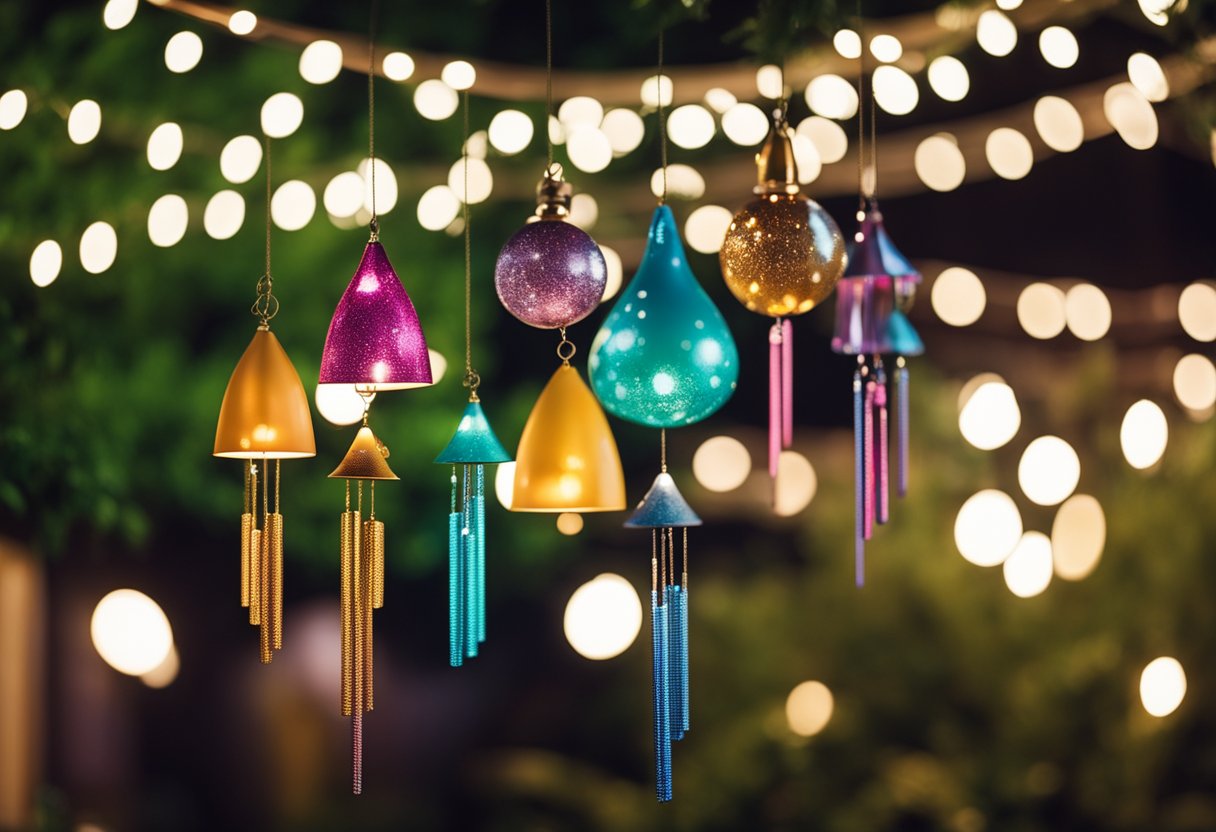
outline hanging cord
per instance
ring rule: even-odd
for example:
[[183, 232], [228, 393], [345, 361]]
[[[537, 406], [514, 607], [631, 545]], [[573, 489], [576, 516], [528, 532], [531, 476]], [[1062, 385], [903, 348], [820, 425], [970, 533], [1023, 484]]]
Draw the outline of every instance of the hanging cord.
[[368, 58], [368, 80], [369, 154], [370, 183], [371, 197], [371, 216], [369, 227], [372, 242], [378, 240], [378, 225], [376, 191], [375, 138], [375, 98], [374, 89], [375, 67], [375, 30], [378, 4], [376, 0], [372, 0], [369, 25]]
[[553, 143], [550, 128], [550, 122], [553, 117], [553, 104], [552, 81], [553, 70], [552, 53], [552, 0], [545, 0], [546, 67], [546, 109], [545, 132], [547, 145], [546, 172], [550, 171], [553, 166]]
[[667, 473], [666, 433], [666, 428], [661, 428], [660, 436], [661, 444], [661, 472]]
[[858, 96], [858, 130], [857, 165], [859, 208], [859, 212], [864, 212], [866, 191], [865, 182], [865, 74], [866, 66], [865, 53], [866, 47], [863, 35], [863, 24], [861, 0], [857, 1], [857, 30], [860, 44], [859, 67], [857, 84]]
[[269, 329], [269, 322], [277, 315], [279, 308], [279, 301], [273, 294], [273, 281], [271, 275], [271, 167], [270, 140], [269, 136], [264, 136], [264, 148], [266, 179], [265, 222], [265, 271], [256, 284], [256, 298], [251, 308], [251, 313], [260, 320], [259, 329]]
[[664, 63], [664, 29], [660, 28], [658, 39], [658, 59], [656, 79], [656, 90], [658, 106], [657, 112], [659, 125], [662, 180], [662, 191], [659, 200], [660, 206], [666, 203], [668, 191], [668, 160], [667, 131], [664, 110], [662, 87]]
[[[873, 83], [871, 80], [869, 104], [869, 125], [870, 137], [869, 148], [871, 159], [871, 173], [869, 195], [872, 199], [877, 199], [878, 165], [876, 131], [876, 101], [873, 91]], [[862, 105], [859, 100], [859, 110]]]
[[470, 401], [478, 401], [477, 393], [481, 378], [472, 366], [471, 353], [471, 230], [470, 226], [468, 154], [469, 136], [469, 94], [467, 90], [463, 94], [463, 120], [464, 142], [462, 146], [463, 178], [464, 258], [465, 264], [464, 285], [465, 341], [465, 374], [462, 384], [470, 390]]

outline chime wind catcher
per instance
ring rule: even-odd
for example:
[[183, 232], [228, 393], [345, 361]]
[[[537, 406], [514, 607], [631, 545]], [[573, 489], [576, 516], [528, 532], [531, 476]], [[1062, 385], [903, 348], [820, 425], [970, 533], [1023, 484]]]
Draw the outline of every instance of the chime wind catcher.
[[[213, 451], [213, 456], [243, 459], [245, 488], [241, 527], [240, 597], [242, 606], [249, 609], [249, 623], [259, 627], [261, 661], [269, 664], [275, 651], [281, 649], [283, 636], [283, 517], [280, 511], [280, 460], [315, 456], [315, 441], [307, 397], [296, 370], [269, 325], [279, 310], [279, 302], [273, 291], [270, 263], [270, 200], [271, 174], [269, 138], [264, 141], [267, 193], [265, 270], [257, 283], [257, 296], [251, 311], [259, 322], [252, 340], [231, 375], [221, 405]], [[270, 461], [274, 462], [272, 511]]]
[[[427, 386], [433, 383], [429, 352], [417, 311], [380, 243], [376, 204], [374, 136], [374, 48], [369, 48], [369, 109], [370, 235], [359, 266], [340, 300], [331, 319], [321, 361], [319, 384], [351, 385], [365, 399], [364, 421], [344, 459], [330, 476], [347, 480], [345, 509], [340, 522], [342, 661], [341, 713], [351, 717], [353, 793], [362, 793], [363, 715], [373, 707], [373, 647], [371, 610], [383, 605], [384, 525], [374, 517], [374, 481], [398, 479], [387, 466], [387, 448], [377, 439], [368, 425], [369, 407], [378, 393]], [[371, 480], [371, 517], [362, 521], [362, 481]], [[350, 509], [350, 480], [357, 480], [355, 510]]]

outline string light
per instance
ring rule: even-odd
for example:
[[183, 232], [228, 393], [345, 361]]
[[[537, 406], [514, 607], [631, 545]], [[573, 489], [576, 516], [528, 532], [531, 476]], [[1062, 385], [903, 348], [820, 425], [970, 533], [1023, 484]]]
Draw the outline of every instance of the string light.
[[474, 85], [476, 78], [476, 71], [472, 64], [463, 60], [448, 62], [441, 71], [441, 80], [454, 90], [461, 91], [469, 89]]
[[1166, 100], [1169, 96], [1170, 91], [1168, 81], [1160, 64], [1154, 57], [1142, 52], [1137, 52], [1128, 57], [1127, 70], [1130, 82], [1151, 102], [1160, 102]]
[[720, 114], [724, 113], [737, 103], [737, 98], [729, 91], [719, 87], [715, 87], [707, 90], [704, 97], [704, 101], [711, 109]]
[[1069, 443], [1057, 436], [1042, 436], [1033, 440], [1024, 451], [1019, 462], [1018, 473], [1019, 484], [1027, 498], [1038, 505], [1049, 506], [1058, 504], [1069, 497], [1076, 488], [1080, 477], [1080, 461], [1075, 451]]
[[184, 237], [188, 222], [188, 207], [186, 201], [178, 194], [165, 194], [156, 200], [150, 208], [147, 225], [149, 237], [152, 243], [159, 247], [172, 247]]
[[417, 215], [420, 225], [427, 230], [436, 231], [442, 230], [449, 226], [456, 218], [459, 213], [461, 203], [455, 192], [445, 184], [431, 187], [423, 193], [418, 202]]
[[656, 109], [661, 103], [663, 107], [668, 107], [673, 103], [674, 89], [672, 79], [665, 75], [655, 75], [645, 79], [641, 87], [640, 96], [643, 106]]
[[1184, 356], [1177, 362], [1173, 374], [1173, 386], [1176, 397], [1182, 406], [1195, 413], [1206, 413], [1216, 406], [1216, 367], [1208, 357], [1198, 354], [1189, 354]]
[[1128, 146], [1140, 150], [1145, 150], [1154, 146], [1158, 137], [1158, 122], [1151, 104], [1141, 91], [1130, 83], [1124, 82], [1113, 85], [1105, 93], [1103, 99], [1103, 111], [1108, 121]]
[[687, 218], [684, 229], [686, 242], [695, 250], [704, 254], [715, 254], [720, 251], [727, 230], [733, 216], [732, 212], [723, 206], [713, 205], [704, 205], [695, 209]]
[[892, 63], [899, 60], [903, 53], [903, 46], [897, 37], [889, 34], [878, 34], [871, 39], [869, 47], [871, 55], [881, 63]]
[[1123, 454], [1128, 464], [1137, 469], [1147, 469], [1157, 464], [1163, 455], [1168, 442], [1168, 423], [1162, 409], [1155, 403], [1143, 398], [1130, 406], [1125, 415], [1121, 425], [1120, 440]]
[[365, 203], [365, 181], [359, 173], [352, 171], [345, 171], [332, 178], [323, 192], [322, 201], [328, 215], [339, 218], [353, 217]]
[[644, 123], [641, 117], [634, 111], [622, 108], [617, 108], [608, 111], [604, 116], [600, 129], [607, 136], [614, 156], [619, 157], [630, 153], [640, 145], [644, 137], [645, 131]]
[[1183, 330], [1193, 339], [1203, 342], [1210, 342], [1216, 340], [1216, 287], [1204, 282], [1196, 282], [1188, 285], [1180, 294], [1178, 305], [1178, 317]]
[[1074, 581], [1081, 580], [1093, 572], [1101, 558], [1106, 536], [1105, 516], [1100, 504], [1094, 497], [1084, 494], [1073, 494], [1058, 509], [1052, 525], [1051, 540], [1055, 574], [1063, 579]]
[[271, 201], [271, 214], [275, 225], [286, 231], [296, 231], [305, 227], [313, 217], [316, 207], [316, 196], [311, 186], [300, 180], [290, 180], [280, 185], [275, 191]]
[[748, 450], [739, 440], [729, 436], [715, 436], [704, 441], [694, 453], [692, 464], [694, 477], [702, 487], [715, 492], [728, 492], [739, 488], [746, 480], [752, 470], [752, 461]]
[[784, 95], [784, 81], [783, 70], [777, 65], [769, 64], [760, 67], [756, 73], [756, 87], [759, 95], [767, 99], [780, 100]]
[[11, 130], [18, 126], [25, 117], [28, 107], [28, 98], [24, 91], [17, 89], [5, 91], [0, 97], [0, 130]]
[[164, 59], [167, 68], [172, 72], [179, 74], [186, 73], [195, 67], [200, 62], [203, 52], [203, 43], [200, 37], [192, 31], [182, 31], [172, 36], [166, 44]]
[[243, 135], [234, 138], [227, 142], [220, 154], [220, 170], [224, 179], [233, 184], [239, 184], [249, 181], [257, 172], [260, 166], [263, 152], [261, 143], [255, 136]]
[[1042, 340], [1054, 338], [1062, 332], [1066, 325], [1065, 295], [1062, 290], [1049, 284], [1038, 282], [1025, 287], [1019, 295], [1016, 309], [1019, 322], [1029, 336]]
[[823, 164], [831, 164], [843, 159], [848, 150], [848, 138], [843, 128], [834, 121], [814, 115], [801, 120], [796, 129], [796, 134], [806, 136], [814, 145]]
[[840, 29], [833, 37], [833, 47], [842, 58], [853, 60], [860, 58], [862, 50], [861, 38], [856, 31], [849, 29]]
[[32, 282], [37, 286], [41, 288], [48, 286], [56, 280], [61, 270], [63, 257], [60, 245], [55, 240], [44, 240], [36, 246], [31, 256], [29, 269]]
[[965, 66], [958, 58], [948, 55], [942, 55], [930, 62], [927, 73], [930, 86], [937, 95], [944, 100], [954, 102], [961, 101], [969, 91], [970, 83], [969, 74]]
[[333, 81], [342, 70], [343, 52], [339, 44], [331, 40], [321, 39], [308, 44], [302, 52], [299, 61], [299, 73], [304, 80], [315, 85], [322, 85]]
[[445, 120], [455, 113], [459, 103], [459, 97], [456, 91], [439, 79], [431, 79], [422, 82], [415, 90], [413, 99], [415, 107], [421, 116], [429, 120], [436, 121]]
[[[494, 148], [505, 155], [511, 155], [521, 152], [530, 144], [534, 134], [534, 126], [531, 118], [520, 110], [502, 110], [492, 118], [488, 130], [488, 140]], [[607, 126], [607, 117], [604, 124]]]
[[713, 117], [708, 110], [698, 104], [690, 104], [675, 108], [667, 118], [667, 133], [673, 144], [686, 149], [698, 149], [709, 143], [715, 133], [715, 125]]
[[905, 115], [913, 111], [919, 102], [919, 93], [915, 80], [901, 68], [890, 65], [876, 67], [872, 74], [872, 88], [875, 101], [883, 110], [893, 115]]
[[990, 132], [985, 144], [985, 152], [989, 165], [998, 176], [1008, 180], [1017, 180], [1025, 177], [1033, 167], [1033, 151], [1029, 141], [1023, 134], [1012, 128], [1002, 127]]
[[239, 36], [245, 36], [251, 34], [257, 26], [258, 20], [257, 15], [248, 10], [238, 10], [230, 16], [227, 24], [230, 31]]
[[696, 169], [684, 164], [672, 164], [667, 166], [665, 179], [663, 168], [659, 168], [654, 171], [651, 178], [651, 191], [657, 197], [661, 197], [664, 193], [665, 186], [667, 198], [673, 198], [694, 200], [701, 198], [704, 194], [706, 187], [705, 179]]
[[986, 295], [983, 284], [975, 273], [963, 267], [949, 267], [936, 277], [933, 283], [931, 293], [931, 304], [936, 314], [947, 324], [958, 327], [968, 326], [976, 322], [982, 314], [986, 305]]
[[968, 443], [981, 450], [993, 450], [1009, 443], [1018, 432], [1021, 424], [1020, 409], [1013, 390], [1002, 381], [993, 381], [982, 382], [968, 398], [959, 415], [959, 431]]
[[393, 81], [402, 82], [409, 79], [415, 71], [415, 62], [407, 53], [395, 51], [385, 55], [382, 64], [382, 68], [386, 77]]
[[791, 732], [801, 737], [811, 737], [821, 732], [829, 723], [834, 710], [834, 700], [830, 689], [820, 681], [807, 681], [799, 684], [792, 690], [787, 698], [785, 708], [787, 723]]
[[606, 264], [606, 279], [605, 288], [601, 298], [602, 303], [614, 297], [620, 289], [623, 283], [623, 265], [619, 254], [613, 249], [604, 245], [599, 245]]
[[559, 121], [568, 128], [583, 126], [598, 128], [602, 122], [604, 115], [603, 105], [596, 99], [586, 96], [575, 96], [563, 102], [558, 110], [557, 116]]
[[484, 160], [470, 157], [467, 162], [463, 159], [459, 160], [450, 168], [448, 176], [448, 187], [458, 193], [463, 193], [465, 178], [465, 172], [467, 167], [467, 196], [469, 205], [482, 203], [490, 196], [493, 186], [493, 177], [490, 169]]
[[212, 239], [225, 240], [231, 238], [239, 231], [245, 218], [246, 207], [244, 198], [238, 192], [229, 189], [220, 191], [213, 195], [205, 207], [203, 221], [205, 231]]
[[98, 134], [100, 130], [102, 115], [100, 107], [96, 101], [85, 99], [76, 103], [69, 112], [67, 123], [67, 127], [69, 138], [75, 144], [82, 145], [91, 142]]
[[1036, 130], [1044, 143], [1057, 152], [1070, 152], [1079, 148], [1084, 139], [1084, 128], [1082, 120], [1075, 107], [1065, 99], [1054, 96], [1044, 96], [1036, 102], [1033, 112], [1033, 119]]
[[[1186, 695], [1187, 685], [1185, 672], [1180, 662], [1172, 657], [1164, 656], [1152, 660], [1142, 671], [1139, 689], [1142, 705], [1148, 714], [1159, 718], [1167, 716], [1175, 711], [1181, 704]], [[1145, 5], [1142, 0], [1141, 7]]]
[[1070, 331], [1081, 340], [1096, 341], [1103, 337], [1109, 330], [1112, 316], [1110, 304], [1104, 292], [1095, 285], [1082, 283], [1072, 287], [1066, 292], [1064, 306], [1066, 323]]
[[739, 102], [722, 115], [722, 131], [734, 143], [743, 146], [753, 146], [764, 140], [768, 133], [769, 121], [764, 112], [757, 106], [748, 102]]
[[612, 147], [606, 135], [599, 129], [588, 124], [581, 124], [571, 128], [566, 139], [567, 153], [572, 164], [578, 169], [588, 173], [594, 173], [604, 170], [610, 163], [613, 157]]
[[922, 140], [918, 145], [914, 155], [914, 167], [918, 176], [925, 185], [934, 191], [945, 192], [956, 189], [964, 181], [966, 169], [964, 158], [954, 139], [943, 134], [939, 134]]
[[82, 269], [91, 274], [99, 274], [109, 269], [115, 261], [117, 252], [117, 235], [112, 225], [103, 221], [97, 221], [87, 227], [80, 240], [79, 253]]
[[302, 102], [296, 95], [286, 92], [281, 92], [268, 97], [261, 110], [261, 122], [263, 133], [272, 138], [285, 138], [295, 132], [302, 123], [304, 111]]
[[961, 507], [956, 518], [954, 529], [955, 543], [961, 555], [975, 565], [987, 567], [1000, 565], [1013, 550], [1021, 538], [1023, 528], [1020, 514], [1013, 500], [1003, 491], [988, 489], [974, 494]]
[[1075, 65], [1079, 56], [1079, 47], [1075, 36], [1068, 28], [1056, 25], [1047, 27], [1040, 32], [1039, 39], [1039, 47], [1044, 60], [1051, 66], [1062, 69], [1069, 68]]
[[163, 171], [172, 168], [180, 158], [183, 148], [183, 135], [181, 127], [177, 124], [172, 122], [162, 124], [155, 128], [149, 138], [146, 151], [149, 164], [154, 170]]
[[805, 99], [813, 112], [823, 117], [838, 120], [846, 120], [851, 118], [857, 113], [858, 105], [857, 91], [851, 83], [838, 75], [832, 74], [824, 74], [818, 76], [809, 83], [805, 92]]
[[103, 9], [103, 23], [108, 30], [119, 30], [130, 24], [134, 17], [138, 8], [138, 0], [108, 0]]
[[976, 33], [978, 43], [984, 51], [996, 57], [1002, 57], [1007, 55], [1015, 48], [1017, 41], [1017, 29], [1009, 18], [1000, 11], [990, 9], [981, 13], [977, 22]]

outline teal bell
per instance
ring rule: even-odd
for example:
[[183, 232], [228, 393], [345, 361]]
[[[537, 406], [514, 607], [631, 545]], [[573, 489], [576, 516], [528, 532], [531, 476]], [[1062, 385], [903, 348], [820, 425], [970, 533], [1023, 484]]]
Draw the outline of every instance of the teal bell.
[[739, 362], [736, 344], [722, 315], [692, 273], [670, 207], [660, 204], [653, 214], [647, 245], [640, 267], [611, 310], [593, 342], [588, 363], [592, 388], [607, 411], [618, 417], [647, 426], [666, 428], [693, 424], [711, 415], [722, 407], [736, 389]]
[[480, 401], [469, 401], [455, 432], [449, 443], [435, 459], [435, 463], [498, 463], [510, 461], [511, 457], [501, 444], [486, 418]]

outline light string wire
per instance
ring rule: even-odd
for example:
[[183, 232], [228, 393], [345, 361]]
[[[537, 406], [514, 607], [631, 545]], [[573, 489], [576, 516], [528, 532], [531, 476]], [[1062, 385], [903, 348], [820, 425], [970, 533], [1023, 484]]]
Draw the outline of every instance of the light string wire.
[[554, 118], [553, 107], [552, 77], [553, 73], [552, 50], [552, 0], [545, 0], [546, 69], [546, 112], [545, 129], [547, 153], [546, 162], [546, 176], [553, 167], [553, 141], [549, 123]]
[[466, 89], [463, 94], [463, 131], [464, 139], [462, 147], [463, 189], [464, 257], [465, 272], [464, 277], [465, 349], [465, 377], [463, 383], [470, 391], [471, 400], [476, 401], [480, 378], [472, 366], [471, 349], [471, 213], [469, 205], [469, 142], [470, 138], [469, 101], [469, 93]]
[[864, 168], [865, 164], [865, 72], [866, 68], [864, 35], [861, 0], [857, 1], [856, 23], [860, 46], [858, 78], [857, 82], [858, 98], [858, 133], [857, 166], [859, 210], [864, 211], [866, 193]]
[[664, 109], [663, 93], [664, 47], [664, 28], [660, 27], [658, 38], [658, 55], [656, 81], [656, 91], [658, 107], [657, 112], [659, 126], [662, 181], [662, 191], [659, 200], [659, 205], [666, 204], [668, 193], [668, 155], [667, 130]]
[[270, 137], [264, 134], [263, 140], [266, 176], [265, 199], [265, 271], [256, 284], [256, 298], [251, 308], [251, 313], [260, 320], [260, 328], [269, 329], [269, 322], [277, 315], [279, 308], [279, 301], [273, 293], [273, 280], [271, 276], [271, 230], [272, 222], [271, 203], [272, 193]]
[[372, 0], [369, 18], [368, 61], [368, 118], [369, 122], [368, 135], [371, 202], [371, 216], [369, 226], [372, 241], [378, 240], [378, 222], [376, 192], [375, 137], [375, 35], [378, 6], [377, 0]]

